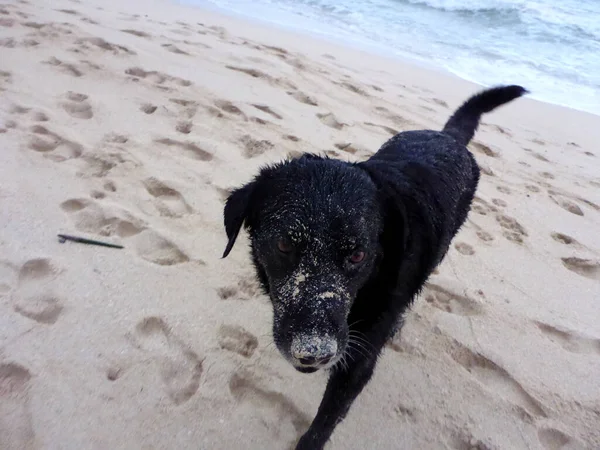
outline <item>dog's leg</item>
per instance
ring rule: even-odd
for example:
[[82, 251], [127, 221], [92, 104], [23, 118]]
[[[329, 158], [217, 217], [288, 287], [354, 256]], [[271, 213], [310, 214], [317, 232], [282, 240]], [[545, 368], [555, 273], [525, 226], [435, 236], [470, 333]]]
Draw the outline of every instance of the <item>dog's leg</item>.
[[345, 417], [354, 401], [372, 377], [379, 355], [385, 343], [392, 332], [399, 325], [397, 320], [390, 314], [371, 327], [369, 331], [364, 332], [363, 337], [369, 344], [365, 343], [366, 348], [358, 350], [349, 348], [345, 366], [338, 364], [333, 370], [329, 378], [325, 392], [316, 416], [308, 430], [301, 438], [296, 446], [296, 450], [322, 450], [329, 439], [335, 428]]
[[[321, 450], [330, 437], [338, 423], [344, 419], [352, 404], [372, 376], [375, 367], [377, 356], [359, 359], [355, 362], [348, 362], [348, 368], [336, 367], [329, 378], [324, 396], [319, 407], [317, 414], [308, 430], [301, 438], [297, 445], [295, 450]], [[360, 358], [360, 354], [355, 357]]]

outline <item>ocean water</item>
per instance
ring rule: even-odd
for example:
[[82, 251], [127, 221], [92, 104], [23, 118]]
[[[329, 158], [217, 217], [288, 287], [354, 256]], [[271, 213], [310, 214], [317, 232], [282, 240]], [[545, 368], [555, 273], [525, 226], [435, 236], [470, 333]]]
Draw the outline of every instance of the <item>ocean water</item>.
[[413, 59], [455, 74], [463, 78], [486, 86], [511, 83], [521, 84], [531, 90], [533, 98], [590, 112], [600, 115], [600, 0], [183, 0], [188, 3], [210, 6], [291, 29], [370, 49], [387, 55]]

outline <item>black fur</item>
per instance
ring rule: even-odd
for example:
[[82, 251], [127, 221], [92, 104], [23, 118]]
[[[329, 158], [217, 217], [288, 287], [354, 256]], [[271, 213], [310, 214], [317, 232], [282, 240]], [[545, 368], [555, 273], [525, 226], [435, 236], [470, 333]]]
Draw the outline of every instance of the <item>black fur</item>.
[[297, 449], [321, 449], [371, 377], [382, 348], [401, 326], [403, 315], [433, 270], [443, 259], [453, 238], [465, 221], [481, 175], [474, 158], [465, 146], [473, 137], [481, 115], [526, 93], [520, 86], [506, 86], [486, 90], [472, 97], [460, 107], [448, 121], [442, 132], [428, 130], [403, 132], [391, 138], [367, 161], [355, 164], [309, 155], [264, 168], [254, 180], [231, 193], [225, 205], [224, 218], [228, 241], [223, 257], [230, 253], [242, 224], [247, 228], [251, 239], [252, 259], [262, 286], [271, 299], [274, 312], [273, 336], [278, 349], [299, 371], [309, 373], [325, 367], [332, 371], [316, 417], [297, 445]]

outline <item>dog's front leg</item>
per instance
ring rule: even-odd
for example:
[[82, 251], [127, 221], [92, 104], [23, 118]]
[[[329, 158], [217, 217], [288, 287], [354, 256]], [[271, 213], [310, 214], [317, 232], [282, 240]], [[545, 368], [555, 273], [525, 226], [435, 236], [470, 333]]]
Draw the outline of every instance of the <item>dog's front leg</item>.
[[329, 378], [325, 392], [316, 416], [308, 430], [301, 438], [296, 446], [296, 450], [321, 450], [332, 434], [336, 425], [342, 421], [356, 398], [371, 378], [376, 364], [378, 352], [367, 357], [355, 352], [351, 355], [345, 368], [339, 365], [334, 368]]

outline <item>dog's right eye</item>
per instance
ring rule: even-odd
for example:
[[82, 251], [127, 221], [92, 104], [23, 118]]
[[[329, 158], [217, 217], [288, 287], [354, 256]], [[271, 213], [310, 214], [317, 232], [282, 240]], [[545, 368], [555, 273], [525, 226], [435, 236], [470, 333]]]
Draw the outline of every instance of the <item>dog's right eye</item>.
[[286, 254], [288, 254], [292, 252], [294, 248], [292, 243], [289, 240], [285, 239], [279, 239], [277, 242], [277, 247], [280, 252]]

